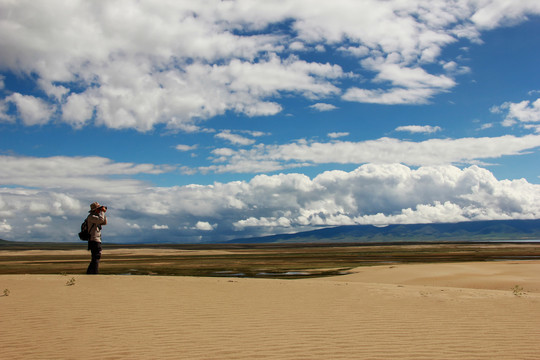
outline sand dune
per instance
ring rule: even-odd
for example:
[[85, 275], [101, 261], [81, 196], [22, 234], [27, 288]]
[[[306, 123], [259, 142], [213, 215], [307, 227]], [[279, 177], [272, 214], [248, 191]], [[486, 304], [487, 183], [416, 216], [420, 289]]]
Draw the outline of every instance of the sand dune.
[[355, 269], [350, 274], [336, 278], [324, 278], [332, 281], [337, 280], [351, 282], [431, 286], [465, 288], [495, 290], [507, 290], [517, 285], [526, 289], [530, 292], [540, 293], [540, 261], [505, 261], [503, 262], [480, 262], [433, 264], [416, 264], [393, 266], [394, 265], [363, 267]]
[[[2, 358], [10, 359], [539, 359], [540, 350], [540, 262], [513, 262], [381, 266], [355, 269], [353, 274], [330, 278], [295, 280], [133, 276], [39, 275], [0, 275], [0, 290], [9, 289], [9, 296], [0, 296], [0, 346]], [[518, 293], [511, 290], [516, 284], [524, 289]], [[72, 278], [76, 279], [74, 286], [65, 285]]]

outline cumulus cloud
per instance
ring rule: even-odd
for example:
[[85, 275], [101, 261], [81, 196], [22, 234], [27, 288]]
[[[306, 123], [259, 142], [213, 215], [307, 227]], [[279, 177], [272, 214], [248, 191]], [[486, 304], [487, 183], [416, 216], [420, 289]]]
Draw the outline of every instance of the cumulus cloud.
[[369, 55], [370, 51], [370, 49], [366, 46], [343, 46], [338, 48], [338, 50], [351, 55], [361, 58]]
[[134, 223], [126, 222], [126, 227], [132, 229], [140, 230], [141, 228], [138, 224]]
[[31, 126], [34, 125], [43, 125], [49, 121], [54, 111], [54, 107], [50, 105], [42, 99], [33, 96], [25, 95], [18, 93], [14, 93], [5, 99], [6, 102], [15, 104], [19, 115], [25, 125]]
[[[487, 170], [474, 165], [463, 169], [451, 165], [419, 167], [415, 169], [399, 164], [365, 164], [350, 172], [336, 170], [324, 172], [312, 178], [302, 174], [257, 175], [248, 181], [166, 187], [152, 187], [142, 183], [134, 193], [104, 193], [99, 195], [99, 201], [108, 204], [110, 223], [104, 231], [109, 242], [163, 241], [202, 241], [217, 241], [249, 236], [305, 230], [319, 227], [353, 224], [377, 224], [435, 222], [499, 219], [531, 219], [540, 217], [540, 185], [532, 184], [523, 179], [515, 180], [498, 180]], [[83, 191], [58, 189], [31, 189], [20, 187], [0, 187], [0, 233], [6, 238], [17, 240], [49, 240], [53, 237], [59, 241], [72, 241], [91, 201]]]
[[12, 231], [12, 226], [8, 223], [6, 219], [3, 219], [0, 223], [0, 234], [6, 234]]
[[423, 126], [415, 125], [410, 125], [406, 126], [400, 126], [395, 129], [395, 131], [409, 132], [412, 133], [434, 133], [442, 130], [441, 127], [437, 126], [431, 126], [427, 125]]
[[86, 92], [82, 94], [73, 93], [69, 95], [64, 102], [62, 106], [62, 120], [75, 128], [80, 128], [88, 123], [92, 119], [95, 108], [98, 103], [98, 100], [91, 97], [90, 92]]
[[312, 108], [316, 110], [321, 112], [334, 110], [338, 108], [337, 107], [331, 104], [323, 103], [317, 103], [310, 106], [310, 108]]
[[[539, 186], [528, 184], [522, 180], [511, 182], [507, 181], [499, 182], [487, 171], [475, 166], [462, 170], [451, 166], [437, 167], [426, 167], [414, 170], [402, 165], [365, 165], [351, 172], [333, 171], [323, 173], [312, 180], [300, 175], [261, 176], [253, 179], [250, 184], [274, 195], [266, 204], [267, 208], [274, 209], [273, 216], [251, 216], [235, 223], [237, 227], [260, 226], [287, 228], [296, 224], [325, 225], [338, 225], [362, 223], [408, 223], [492, 218], [497, 213], [496, 218], [509, 218], [513, 212], [519, 212], [528, 206], [537, 207], [529, 200], [525, 200], [526, 192]], [[500, 206], [499, 210], [477, 207], [481, 203]], [[514, 190], [522, 185], [524, 191], [518, 195]], [[283, 207], [272, 206], [277, 201]], [[322, 196], [313, 196], [317, 192]]]
[[459, 64], [454, 61], [451, 61], [447, 62], [441, 62], [443, 69], [449, 73], [459, 75], [468, 73], [472, 72], [470, 68], [466, 66], [462, 66], [458, 65]]
[[251, 227], [262, 228], [277, 228], [286, 229], [291, 227], [291, 222], [288, 218], [284, 217], [277, 218], [265, 218], [267, 217], [257, 218], [251, 217], [244, 220], [240, 220], [232, 224], [237, 229], [243, 230], [243, 229]]
[[516, 124], [520, 124], [525, 127], [533, 126], [540, 130], [540, 125], [536, 124], [540, 122], [540, 98], [532, 102], [525, 100], [518, 103], [507, 102], [499, 106], [495, 106], [490, 110], [494, 113], [500, 113], [505, 114], [505, 118], [501, 125], [505, 126], [511, 126]]
[[216, 226], [217, 225], [212, 225], [208, 222], [202, 221], [198, 221], [195, 226], [196, 231], [197, 230], [206, 231], [213, 231]]
[[[279, 102], [283, 95], [293, 95], [315, 100], [339, 96], [348, 101], [389, 104], [424, 104], [441, 92], [450, 91], [456, 84], [455, 77], [467, 70], [457, 59], [439, 60], [443, 48], [464, 38], [479, 42], [481, 31], [526, 20], [527, 15], [540, 14], [540, 5], [534, 1], [509, 2], [504, 0], [490, 1], [353, 1], [285, 0], [278, 3], [259, 0], [220, 1], [216, 0], [160, 2], [150, 1], [96, 2], [51, 0], [46, 2], [22, 0], [0, 3], [0, 41], [2, 69], [27, 76], [43, 94], [12, 94], [5, 97], [17, 107], [17, 117], [26, 125], [45, 124], [53, 117], [76, 128], [92, 124], [117, 129], [133, 128], [139, 131], [148, 131], [160, 124], [187, 132], [200, 131], [197, 122], [231, 111], [251, 116], [272, 116], [284, 109]], [[337, 49], [331, 63], [300, 60], [307, 51], [321, 52], [326, 49]], [[361, 65], [357, 73], [344, 73], [342, 64], [350, 62], [349, 56], [357, 57]], [[343, 78], [356, 80], [362, 78], [364, 82], [343, 85]], [[321, 100], [315, 108], [319, 110], [329, 110], [327, 103]]]

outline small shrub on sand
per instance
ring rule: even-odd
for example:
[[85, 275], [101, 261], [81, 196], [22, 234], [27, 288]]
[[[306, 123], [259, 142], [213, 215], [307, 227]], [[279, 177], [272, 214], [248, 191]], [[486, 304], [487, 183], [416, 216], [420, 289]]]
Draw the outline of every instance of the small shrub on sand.
[[524, 290], [524, 288], [518, 285], [515, 285], [512, 289], [513, 294], [516, 296], [521, 296], [527, 293]]
[[66, 286], [71, 286], [75, 285], [76, 279], [73, 277], [66, 282]]
[[6, 288], [6, 289], [3, 290], [3, 296], [9, 296], [10, 294], [10, 290]]

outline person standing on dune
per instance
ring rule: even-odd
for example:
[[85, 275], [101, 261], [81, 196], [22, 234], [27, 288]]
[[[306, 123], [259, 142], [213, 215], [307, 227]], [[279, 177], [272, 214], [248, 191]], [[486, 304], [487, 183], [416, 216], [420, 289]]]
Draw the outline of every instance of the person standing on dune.
[[102, 226], [107, 224], [107, 218], [105, 214], [107, 207], [101, 205], [97, 202], [95, 202], [90, 205], [90, 213], [87, 218], [89, 232], [90, 234], [90, 238], [88, 242], [88, 250], [91, 251], [91, 261], [87, 269], [87, 274], [99, 274], [99, 263], [101, 256], [102, 249], [101, 244], [101, 232]]

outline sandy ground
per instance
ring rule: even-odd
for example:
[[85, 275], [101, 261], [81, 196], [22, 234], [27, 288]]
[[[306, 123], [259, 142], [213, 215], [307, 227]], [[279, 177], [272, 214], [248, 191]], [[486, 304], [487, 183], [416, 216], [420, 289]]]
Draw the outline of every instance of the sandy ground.
[[[382, 266], [358, 268], [350, 275], [329, 278], [294, 280], [129, 276], [45, 275], [0, 275], [0, 357], [7, 359], [536, 359], [540, 358], [540, 262], [536, 261], [497, 262]], [[1, 296], [4, 288], [9, 290], [9, 296]], [[74, 278], [74, 285], [66, 285]], [[511, 290], [517, 284], [519, 291]]]

